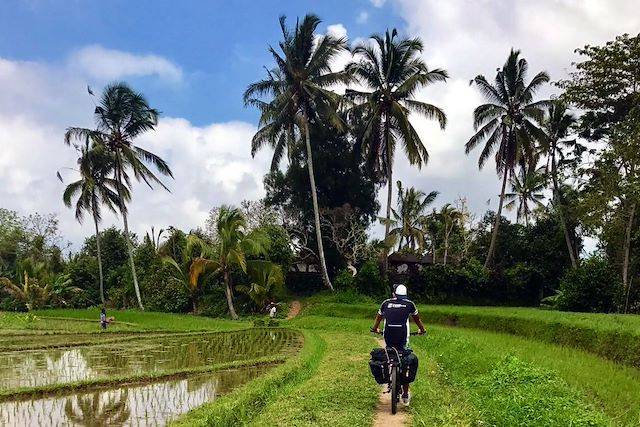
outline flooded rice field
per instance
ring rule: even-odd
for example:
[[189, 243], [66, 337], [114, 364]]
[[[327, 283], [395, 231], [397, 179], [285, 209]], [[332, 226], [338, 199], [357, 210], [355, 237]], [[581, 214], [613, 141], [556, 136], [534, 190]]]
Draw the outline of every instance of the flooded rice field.
[[191, 376], [185, 379], [173, 379], [140, 385], [121, 387], [116, 386], [112, 389], [88, 392], [68, 393], [34, 400], [10, 401], [0, 403], [0, 425], [5, 426], [151, 426], [161, 426], [194, 408], [212, 400], [261, 375], [272, 366], [253, 366]]
[[38, 387], [79, 381], [157, 373], [208, 366], [221, 363], [254, 359], [265, 356], [294, 353], [302, 345], [302, 337], [298, 332], [282, 329], [252, 329], [252, 330], [191, 335], [157, 337], [77, 347], [0, 352], [0, 390], [5, 391], [26, 387]]

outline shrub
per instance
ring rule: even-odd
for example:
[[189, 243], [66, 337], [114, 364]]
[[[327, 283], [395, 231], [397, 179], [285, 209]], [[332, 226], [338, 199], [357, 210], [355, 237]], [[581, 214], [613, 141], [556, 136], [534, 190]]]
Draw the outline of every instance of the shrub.
[[470, 259], [467, 263], [460, 267], [438, 264], [423, 268], [420, 273], [420, 281], [412, 285], [417, 299], [424, 302], [437, 304], [446, 303], [458, 304], [465, 303], [478, 303], [482, 300], [490, 300], [493, 295], [489, 286], [490, 280], [490, 273], [476, 259]]
[[532, 267], [524, 263], [519, 262], [505, 270], [503, 274], [504, 280], [504, 302], [512, 304], [523, 305], [538, 305], [539, 301], [542, 296], [542, 278], [538, 272]]
[[365, 262], [361, 267], [354, 279], [355, 290], [360, 293], [372, 296], [379, 296], [387, 294], [385, 284], [381, 276], [377, 263], [371, 260]]
[[355, 290], [355, 278], [350, 270], [346, 270], [341, 270], [335, 278], [333, 283], [334, 287], [337, 291], [348, 290]]
[[583, 262], [577, 268], [568, 270], [560, 280], [560, 291], [555, 302], [555, 307], [560, 310], [567, 311], [592, 312], [603, 312], [607, 313], [616, 311], [617, 302], [621, 296], [621, 286], [612, 268], [606, 260], [594, 257]]
[[181, 284], [169, 279], [170, 275], [165, 266], [159, 264], [157, 268], [147, 273], [141, 283], [141, 290], [145, 307], [152, 311], [157, 311], [179, 313], [188, 312], [191, 308], [191, 303], [189, 291]]
[[305, 272], [289, 271], [286, 276], [285, 283], [287, 288], [293, 293], [299, 295], [311, 295], [325, 289], [322, 280], [321, 274], [316, 272]]

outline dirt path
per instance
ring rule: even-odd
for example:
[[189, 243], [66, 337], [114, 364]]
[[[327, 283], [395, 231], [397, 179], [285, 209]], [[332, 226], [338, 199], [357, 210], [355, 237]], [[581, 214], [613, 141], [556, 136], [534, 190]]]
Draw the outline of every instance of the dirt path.
[[[405, 407], [400, 402], [398, 405], [398, 410], [395, 415], [391, 414], [391, 393], [384, 393], [387, 389], [387, 385], [382, 385], [381, 388], [380, 394], [373, 425], [375, 427], [397, 427], [404, 426], [409, 424], [409, 415], [406, 411]], [[378, 345], [384, 347], [385, 345], [384, 340], [378, 339]]]
[[287, 320], [290, 320], [296, 317], [299, 313], [301, 309], [302, 305], [299, 300], [295, 300], [291, 302], [291, 308], [290, 306], [289, 312], [287, 316]]

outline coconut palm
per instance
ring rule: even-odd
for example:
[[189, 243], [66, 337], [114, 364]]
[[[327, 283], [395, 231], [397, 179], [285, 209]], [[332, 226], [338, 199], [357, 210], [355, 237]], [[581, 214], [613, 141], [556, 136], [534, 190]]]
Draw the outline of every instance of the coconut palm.
[[84, 146], [76, 147], [81, 154], [77, 161], [80, 178], [66, 186], [63, 196], [63, 202], [68, 207], [72, 207], [72, 198], [77, 197], [75, 205], [75, 216], [79, 223], [82, 223], [85, 212], [90, 213], [94, 220], [99, 274], [99, 284], [101, 303], [105, 304], [104, 289], [104, 284], [100, 243], [99, 224], [102, 218], [101, 209], [103, 205], [115, 213], [117, 207], [123, 206], [119, 199], [119, 193], [127, 200], [131, 199], [129, 189], [125, 186], [118, 192], [118, 182], [112, 178], [114, 165], [112, 156], [103, 145], [90, 146], [90, 141], [86, 140]]
[[503, 179], [498, 208], [489, 249], [485, 263], [485, 267], [489, 266], [493, 258], [504, 199], [507, 181], [514, 172], [516, 166], [522, 162], [528, 162], [534, 154], [536, 141], [544, 141], [544, 134], [538, 125], [542, 120], [549, 101], [534, 101], [534, 95], [541, 86], [549, 81], [547, 72], [538, 72], [529, 83], [526, 82], [528, 67], [527, 60], [519, 57], [520, 51], [512, 49], [507, 60], [502, 68], [498, 70], [493, 85], [482, 75], [477, 76], [470, 82], [479, 88], [488, 102], [474, 109], [474, 128], [476, 132], [465, 145], [465, 153], [468, 154], [484, 141], [484, 146], [479, 158], [478, 166], [482, 169], [491, 155], [495, 152], [496, 171]]
[[404, 190], [400, 181], [397, 181], [398, 194], [397, 211], [392, 209], [393, 218], [392, 222], [396, 227], [390, 231], [390, 235], [394, 236], [399, 239], [399, 249], [403, 249], [403, 238], [405, 243], [405, 247], [413, 249], [422, 249], [424, 244], [424, 231], [421, 226], [427, 208], [435, 199], [439, 193], [437, 191], [433, 191], [427, 195], [423, 192], [412, 187]]
[[275, 290], [280, 289], [284, 286], [284, 276], [280, 266], [269, 261], [263, 260], [252, 260], [248, 262], [248, 275], [250, 282], [248, 285], [238, 286], [238, 290], [248, 295], [257, 307], [265, 307], [267, 303], [271, 300], [271, 296]]
[[247, 272], [247, 257], [261, 255], [265, 253], [269, 245], [268, 236], [259, 230], [248, 231], [246, 220], [239, 209], [222, 205], [216, 222], [217, 240], [214, 244], [213, 251], [215, 256], [212, 260], [212, 267], [215, 272], [223, 275], [226, 296], [230, 315], [234, 320], [238, 319], [233, 302], [233, 290], [231, 272], [234, 268], [238, 268], [245, 273]]
[[258, 107], [261, 113], [259, 128], [252, 141], [252, 155], [267, 144], [275, 149], [271, 168], [276, 168], [284, 153], [288, 151], [290, 158], [296, 146], [304, 139], [313, 207], [319, 259], [324, 285], [333, 290], [327, 271], [324, 252], [313, 164], [310, 133], [310, 122], [318, 126], [325, 123], [340, 130], [345, 129], [345, 124], [337, 112], [341, 97], [329, 89], [336, 84], [349, 82], [349, 75], [344, 72], [332, 72], [330, 66], [332, 59], [341, 52], [346, 50], [346, 40], [328, 35], [320, 36], [313, 34], [321, 21], [316, 15], [306, 15], [301, 22], [296, 20], [296, 26], [291, 29], [286, 27], [286, 17], [280, 16], [280, 23], [283, 39], [279, 44], [281, 53], [272, 48], [268, 49], [276, 64], [276, 68], [267, 72], [267, 78], [250, 85], [244, 93], [244, 104]]
[[128, 406], [128, 391], [123, 388], [119, 395], [111, 394], [106, 398], [99, 392], [95, 392], [91, 395], [82, 396], [78, 396], [75, 400], [77, 408], [73, 405], [75, 399], [71, 398], [67, 399], [64, 406], [64, 413], [67, 419], [71, 421], [74, 425], [90, 427], [104, 427], [118, 425], [122, 425], [130, 418], [131, 412]]
[[197, 312], [197, 305], [198, 293], [206, 280], [216, 269], [217, 265], [212, 259], [216, 256], [212, 247], [194, 234], [187, 235], [187, 244], [185, 250], [181, 251], [182, 258], [179, 262], [173, 258], [168, 256], [163, 257], [163, 263], [170, 267], [171, 275], [170, 280], [174, 281], [183, 285], [190, 293], [193, 312]]
[[[393, 173], [392, 169], [396, 145], [400, 143], [410, 163], [420, 168], [427, 163], [429, 155], [427, 150], [409, 119], [410, 113], [415, 113], [431, 119], [437, 119], [442, 129], [446, 127], [446, 116], [443, 111], [434, 105], [413, 99], [416, 92], [427, 85], [444, 80], [448, 77], [447, 71], [440, 69], [429, 70], [420, 55], [424, 47], [420, 39], [397, 39], [397, 31], [394, 29], [383, 36], [376, 34], [371, 37], [372, 41], [359, 44], [353, 51], [358, 60], [346, 66], [358, 82], [365, 86], [366, 90], [347, 90], [347, 96], [360, 104], [354, 108], [363, 119], [362, 133], [359, 137], [362, 142], [362, 151], [378, 177], [386, 180], [388, 189], [385, 231], [385, 242], [389, 238], [391, 221], [391, 209]], [[388, 264], [385, 256], [385, 271]]]
[[17, 272], [18, 281], [14, 282], [6, 277], [0, 277], [0, 289], [3, 289], [12, 296], [18, 300], [24, 303], [28, 310], [40, 308], [45, 306], [51, 302], [56, 302], [66, 306], [65, 297], [70, 294], [78, 294], [84, 291], [71, 285], [70, 275], [62, 274], [55, 275], [50, 273], [47, 268], [46, 263], [32, 260], [32, 258], [27, 258], [18, 263]]
[[504, 195], [506, 202], [505, 209], [512, 210], [517, 206], [517, 220], [518, 224], [523, 218], [526, 226], [529, 226], [529, 219], [532, 212], [531, 205], [538, 207], [543, 207], [545, 197], [543, 193], [547, 186], [547, 181], [544, 172], [544, 167], [535, 168], [534, 166], [523, 167], [521, 166], [519, 174], [511, 176], [509, 180], [512, 192]]
[[577, 266], [579, 257], [576, 253], [574, 241], [572, 234], [568, 228], [564, 210], [565, 204], [558, 177], [558, 166], [564, 159], [564, 154], [566, 149], [572, 149], [575, 145], [575, 139], [567, 139], [569, 135], [571, 127], [575, 124], [577, 120], [575, 116], [567, 110], [567, 106], [563, 103], [556, 100], [550, 105], [545, 117], [544, 128], [547, 138], [544, 144], [542, 144], [543, 153], [547, 155], [549, 160], [547, 167], [551, 168], [550, 172], [553, 188], [553, 204], [556, 208], [561, 224], [570, 258], [573, 268]]
[[130, 264], [135, 292], [140, 309], [144, 309], [140, 293], [133, 254], [133, 247], [129, 231], [126, 207], [126, 198], [123, 192], [125, 185], [130, 187], [130, 171], [137, 180], [141, 180], [151, 188], [153, 184], [157, 184], [169, 191], [156, 175], [148, 168], [147, 164], [153, 165], [162, 175], [173, 177], [172, 173], [167, 163], [158, 156], [132, 143], [135, 139], [146, 132], [155, 129], [159, 113], [156, 109], [151, 108], [143, 95], [135, 92], [127, 84], [119, 82], [108, 85], [104, 90], [99, 103], [95, 108], [94, 114], [97, 130], [74, 127], [67, 128], [64, 141], [68, 144], [74, 139], [78, 139], [82, 141], [89, 139], [96, 145], [104, 145], [113, 156], [114, 179], [117, 183], [118, 198], [120, 203], [119, 208], [123, 218], [124, 228], [128, 248]]

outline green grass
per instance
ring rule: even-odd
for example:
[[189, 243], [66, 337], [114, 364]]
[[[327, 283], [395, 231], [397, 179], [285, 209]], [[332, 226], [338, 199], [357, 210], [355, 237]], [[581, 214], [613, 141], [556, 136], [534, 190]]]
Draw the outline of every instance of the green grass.
[[191, 411], [172, 424], [178, 426], [232, 426], [245, 425], [253, 420], [267, 406], [287, 394], [296, 386], [313, 376], [319, 365], [326, 350], [326, 343], [317, 333], [304, 331], [304, 347], [299, 354], [281, 366], [276, 368], [259, 378], [241, 387], [232, 393]]
[[[546, 342], [574, 347], [596, 354], [609, 359], [640, 368], [640, 316], [630, 315], [570, 313], [528, 308], [437, 306], [418, 306], [419, 312], [425, 323], [452, 325], [461, 327], [481, 329], [521, 336]], [[378, 305], [368, 304], [338, 304], [317, 299], [307, 306], [306, 314], [334, 317], [373, 319]]]
[[[482, 422], [500, 426], [517, 425], [569, 425], [578, 425], [585, 420], [592, 420], [597, 425], [640, 426], [640, 370], [627, 367], [575, 349], [494, 332], [427, 325], [428, 336], [412, 338], [412, 345], [420, 359], [418, 379], [414, 385], [413, 424], [422, 426], [477, 425]], [[526, 411], [540, 411], [539, 424], [525, 424], [526, 417], [498, 400], [488, 399], [497, 392], [492, 388], [491, 375], [502, 375], [502, 379], [511, 378], [516, 381], [523, 375], [531, 375], [534, 383], [530, 389], [516, 383], [512, 389], [506, 388], [498, 395], [508, 399], [520, 395], [536, 404]], [[300, 328], [328, 331], [341, 331], [345, 334], [358, 333], [365, 336], [373, 320], [305, 315], [290, 322]], [[490, 416], [494, 411], [484, 409], [504, 405], [523, 424], [509, 424], [515, 421]], [[509, 364], [509, 356], [515, 356], [515, 362]], [[471, 377], [477, 382], [464, 382]]]
[[[631, 343], [630, 352], [639, 341], [638, 316], [589, 315], [514, 308], [444, 307], [420, 307], [421, 314], [427, 321], [428, 336], [412, 338], [412, 346], [420, 359], [418, 379], [412, 386], [411, 425], [421, 426], [640, 426], [640, 370], [604, 359], [576, 348], [586, 344], [609, 345], [608, 357], [614, 355], [622, 335]], [[181, 426], [371, 426], [380, 387], [372, 379], [367, 364], [369, 351], [375, 346], [375, 337], [368, 333], [377, 307], [377, 302], [345, 304], [338, 295], [314, 297], [306, 301], [302, 314], [294, 320], [280, 322], [281, 326], [302, 329], [305, 343], [301, 351], [262, 376], [231, 393], [192, 411], [174, 423]], [[44, 345], [56, 339], [90, 343], [101, 333], [84, 333], [88, 324], [95, 331], [97, 324], [81, 320], [97, 318], [97, 310], [49, 310], [37, 312], [35, 320], [10, 314], [0, 314], [0, 348], [18, 348], [33, 339]], [[168, 333], [241, 329], [250, 325], [250, 319], [238, 322], [192, 316], [132, 311], [122, 312], [110, 311], [122, 325], [132, 329], [119, 334], [111, 328], [109, 339], [133, 339], [132, 331]], [[463, 326], [467, 328], [437, 326], [433, 323]]]
[[258, 415], [249, 425], [257, 427], [262, 426], [343, 426], [347, 427], [370, 426], [373, 418], [373, 411], [376, 405], [380, 388], [372, 379], [368, 366], [369, 352], [376, 346], [373, 337], [367, 335], [336, 332], [324, 332], [319, 334], [326, 342], [327, 348], [326, 353], [313, 377], [290, 390]]
[[[441, 327], [432, 327], [428, 335], [413, 340], [413, 345], [418, 355], [427, 357], [435, 361], [437, 368], [429, 370], [427, 374], [437, 371], [439, 377], [445, 379], [444, 386], [459, 388], [461, 392], [457, 397], [464, 400], [467, 406], [472, 405], [481, 418], [497, 425], [589, 425], [580, 422], [591, 419], [597, 425], [613, 425], [635, 426], [640, 425], [640, 371], [604, 360], [596, 356], [572, 349], [484, 331], [463, 330]], [[541, 418], [534, 423], [526, 424], [525, 419], [530, 416], [529, 412], [536, 412]], [[418, 390], [424, 385], [417, 381]], [[589, 408], [584, 413], [579, 408]], [[527, 408], [527, 403], [536, 405]]]
[[199, 316], [129, 310], [109, 310], [106, 315], [115, 317], [115, 323], [109, 325], [106, 331], [102, 331], [99, 324], [100, 314], [99, 309], [63, 309], [39, 310], [24, 314], [0, 312], [0, 334], [14, 334], [18, 331], [26, 331], [78, 333], [144, 332], [151, 331], [183, 332], [194, 331], [217, 331], [242, 329], [252, 326], [248, 320], [235, 321], [224, 319], [215, 319]]

